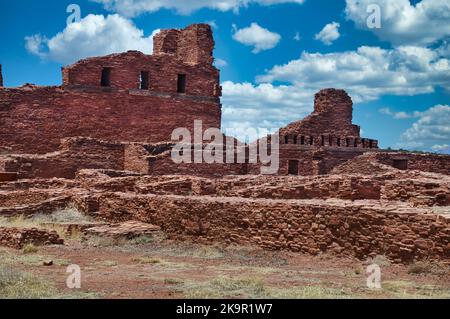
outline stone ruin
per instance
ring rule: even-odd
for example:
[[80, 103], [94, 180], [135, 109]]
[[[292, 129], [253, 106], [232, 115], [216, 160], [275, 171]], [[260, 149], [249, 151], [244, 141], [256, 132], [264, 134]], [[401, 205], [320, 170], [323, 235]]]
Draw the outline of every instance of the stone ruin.
[[[172, 131], [179, 127], [193, 128], [194, 120], [202, 120], [204, 128], [221, 128], [220, 73], [213, 65], [214, 40], [209, 25], [197, 24], [182, 30], [164, 30], [154, 37], [154, 54], [148, 55], [135, 51], [85, 59], [62, 69], [62, 86], [42, 87], [28, 84], [18, 88], [4, 88], [0, 69], [0, 216], [11, 216], [45, 214], [70, 206], [91, 217], [102, 226], [86, 228], [86, 232], [111, 233], [161, 229], [169, 238], [203, 243], [250, 244], [273, 250], [286, 250], [311, 254], [329, 253], [364, 259], [382, 254], [395, 262], [409, 262], [422, 259], [450, 260], [450, 156], [387, 151], [379, 149], [377, 140], [361, 137], [360, 128], [352, 123], [353, 103], [344, 90], [326, 89], [316, 93], [312, 114], [279, 130], [280, 148], [280, 170], [273, 176], [260, 175], [260, 165], [246, 161], [234, 164], [175, 164], [170, 157], [175, 142], [170, 140]], [[25, 242], [62, 243], [55, 234], [39, 230], [0, 227], [0, 245], [20, 248]], [[249, 146], [244, 144], [245, 157]]]

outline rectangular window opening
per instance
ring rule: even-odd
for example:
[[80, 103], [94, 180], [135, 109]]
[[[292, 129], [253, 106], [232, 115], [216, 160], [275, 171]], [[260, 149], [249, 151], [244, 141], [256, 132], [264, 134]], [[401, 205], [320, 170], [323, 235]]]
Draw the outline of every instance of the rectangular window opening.
[[186, 93], [186, 75], [184, 74], [178, 74], [177, 92], [180, 93]]
[[299, 161], [297, 160], [289, 160], [288, 165], [288, 174], [291, 175], [299, 175]]
[[111, 68], [107, 67], [102, 69], [101, 80], [101, 86], [104, 87], [109, 87], [111, 84]]
[[393, 160], [393, 167], [400, 170], [407, 170], [408, 168], [408, 160], [404, 159], [397, 159]]
[[141, 71], [140, 74], [140, 89], [143, 90], [148, 90], [149, 88], [149, 72], [147, 71]]

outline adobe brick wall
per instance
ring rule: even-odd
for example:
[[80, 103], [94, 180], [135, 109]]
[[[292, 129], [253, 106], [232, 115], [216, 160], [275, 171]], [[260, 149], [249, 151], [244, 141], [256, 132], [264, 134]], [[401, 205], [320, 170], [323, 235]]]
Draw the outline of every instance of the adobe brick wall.
[[255, 244], [267, 249], [283, 249], [314, 254], [322, 252], [331, 252], [341, 255], [352, 255], [362, 259], [379, 254], [384, 255], [397, 262], [410, 262], [415, 259], [439, 259], [448, 260], [450, 256], [450, 219], [444, 216], [428, 215], [418, 209], [411, 212], [399, 209], [387, 210], [376, 205], [361, 205], [347, 206], [344, 202], [326, 203], [322, 201], [292, 200], [277, 200], [233, 198], [217, 198], [205, 196], [143, 195], [130, 197], [124, 194], [105, 194], [100, 197], [100, 214], [104, 219], [121, 221], [132, 219], [159, 225], [172, 238], [182, 240], [188, 238], [202, 243], [220, 242], [240, 244]]

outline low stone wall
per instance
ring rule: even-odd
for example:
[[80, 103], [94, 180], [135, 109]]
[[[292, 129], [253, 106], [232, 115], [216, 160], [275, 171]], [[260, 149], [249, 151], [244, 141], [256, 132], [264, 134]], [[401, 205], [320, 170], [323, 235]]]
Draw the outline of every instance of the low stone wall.
[[0, 246], [8, 247], [16, 249], [21, 249], [27, 244], [33, 244], [38, 246], [49, 245], [60, 245], [64, 244], [64, 240], [60, 238], [58, 234], [54, 231], [50, 231], [34, 228], [14, 228], [0, 227]]
[[22, 205], [10, 207], [0, 207], [0, 216], [6, 216], [6, 217], [23, 215], [26, 216], [31, 216], [37, 214], [50, 214], [60, 209], [64, 209], [70, 204], [72, 203], [72, 196], [68, 195], [65, 195], [53, 198], [41, 202], [35, 203], [31, 203], [27, 205]]
[[3, 158], [3, 163], [4, 169], [12, 172], [16, 172], [18, 178], [54, 178], [52, 177], [72, 179], [75, 178], [76, 172], [80, 169], [113, 169], [122, 170], [124, 167], [124, 145], [119, 143], [115, 143], [87, 138], [68, 138], [61, 141], [60, 151], [41, 155], [29, 155], [25, 154], [15, 155], [9, 155]]
[[428, 154], [421, 154], [401, 152], [389, 152], [381, 151], [379, 152], [372, 152], [364, 154], [335, 167], [331, 171], [332, 174], [349, 174], [370, 175], [402, 171], [416, 171], [427, 172], [450, 175], [450, 155]]
[[379, 254], [385, 255], [396, 262], [410, 262], [415, 259], [450, 259], [450, 218], [433, 214], [428, 210], [423, 209], [403, 210], [397, 207], [381, 207], [375, 201], [372, 206], [367, 202], [359, 204], [343, 201], [327, 202], [311, 200], [285, 200], [230, 198], [221, 198], [205, 196], [198, 196], [149, 195], [115, 194], [111, 193], [99, 196], [99, 216], [109, 221], [137, 220], [161, 226], [169, 237], [180, 240], [187, 239], [205, 243], [219, 242], [241, 244], [254, 244], [266, 249], [298, 251], [311, 254], [330, 252], [340, 255], [351, 255], [362, 259]]
[[387, 181], [382, 189], [382, 199], [388, 201], [406, 201], [410, 202], [415, 206], [425, 206], [429, 207], [434, 206], [450, 206], [450, 178], [447, 178], [448, 182], [446, 184], [441, 180], [423, 179], [419, 180], [411, 179], [397, 180]]
[[441, 174], [450, 175], [450, 155], [428, 154], [422, 154], [399, 152], [380, 152], [375, 155], [377, 161], [385, 165], [394, 166], [394, 161], [402, 160], [406, 161], [407, 169], [410, 170], [416, 170], [420, 171], [437, 173]]

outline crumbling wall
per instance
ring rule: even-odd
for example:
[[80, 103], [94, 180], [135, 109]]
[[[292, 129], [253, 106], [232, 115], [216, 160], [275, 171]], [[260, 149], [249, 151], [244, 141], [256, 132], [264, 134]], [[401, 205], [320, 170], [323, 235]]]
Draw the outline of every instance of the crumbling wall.
[[133, 143], [131, 144], [125, 145], [124, 162], [124, 170], [148, 174], [149, 172], [149, 159], [150, 155], [149, 153], [142, 144]]
[[179, 127], [185, 127], [193, 131], [194, 120], [202, 120], [205, 128], [212, 127], [220, 127], [220, 105], [216, 102], [188, 97], [162, 96], [152, 95], [150, 91], [137, 94], [126, 91], [116, 91], [106, 92], [101, 89], [92, 90], [70, 89], [64, 89], [56, 87], [26, 87], [17, 89], [4, 89], [0, 91], [0, 147], [10, 147], [16, 153], [35, 153], [42, 154], [54, 151], [58, 148], [61, 138], [83, 136], [112, 141], [128, 141], [150, 143], [169, 141], [173, 130]]
[[447, 179], [447, 183], [441, 181], [429, 179], [414, 179], [404, 179], [387, 181], [382, 189], [381, 196], [382, 199], [388, 201], [406, 201], [410, 202], [415, 206], [424, 206], [428, 207], [437, 206], [450, 206], [450, 179]]
[[[432, 154], [422, 154], [403, 152], [390, 152], [381, 151], [377, 152], [366, 153], [335, 167], [332, 171], [333, 174], [357, 174], [370, 175], [390, 172], [409, 171], [413, 170], [425, 172], [430, 172], [448, 175], [450, 175], [450, 156], [446, 155]], [[401, 166], [397, 167], [395, 161], [400, 161]]]
[[33, 228], [14, 228], [0, 227], [0, 246], [3, 246], [17, 249], [21, 249], [27, 244], [31, 244], [39, 246], [46, 245], [60, 245], [64, 244], [64, 240], [60, 238], [56, 231], [50, 231], [41, 229]]
[[385, 255], [397, 262], [410, 262], [415, 259], [450, 259], [449, 217], [428, 215], [418, 209], [411, 213], [398, 209], [388, 210], [375, 206], [354, 205], [350, 207], [343, 203], [325, 204], [319, 201], [272, 200], [233, 198], [216, 198], [205, 196], [197, 197], [146, 195], [132, 197], [119, 194], [106, 194], [100, 197], [100, 216], [108, 220], [116, 220], [120, 221], [133, 219], [161, 226], [169, 237], [182, 240], [187, 238], [204, 243], [220, 242], [240, 244], [255, 244], [267, 249], [283, 249], [314, 254], [322, 252], [333, 252], [340, 255], [352, 255], [362, 259], [379, 254]]
[[0, 63], [0, 87], [3, 87], [3, 81], [2, 70], [2, 66]]
[[8, 171], [16, 172], [19, 178], [50, 178], [55, 177], [73, 179], [79, 169], [100, 169], [104, 168], [120, 170], [124, 170], [124, 144], [108, 142], [87, 138], [68, 138], [62, 140], [60, 151], [41, 155], [12, 155], [8, 156]]
[[[214, 45], [211, 29], [208, 25], [194, 25], [182, 30], [165, 30], [162, 35], [180, 33], [180, 37], [173, 38], [174, 44], [164, 40], [162, 45], [158, 44], [163, 36], [155, 37], [156, 54], [148, 55], [135, 51], [85, 59], [63, 69], [63, 85], [59, 87], [37, 87], [29, 84], [19, 88], [0, 90], [0, 150], [7, 149], [15, 153], [35, 153], [42, 154], [55, 151], [61, 138], [82, 136], [113, 141], [151, 143], [170, 141], [173, 130], [180, 127], [187, 128], [193, 132], [194, 120], [202, 120], [205, 128], [221, 128], [220, 84], [219, 70], [213, 66], [212, 52]], [[180, 92], [178, 82], [180, 74], [185, 76], [185, 88]], [[172, 45], [176, 46], [176, 52], [167, 52], [164, 48]], [[143, 87], [143, 73], [148, 75], [147, 87]], [[109, 70], [106, 83], [101, 83], [105, 70]]]
[[[220, 150], [216, 150], [217, 152], [221, 152], [223, 156], [223, 162], [215, 163], [208, 163], [204, 160], [200, 163], [194, 163], [194, 149], [191, 153], [191, 163], [180, 163], [178, 164], [174, 162], [171, 156], [171, 150], [166, 152], [149, 158], [150, 163], [149, 170], [149, 174], [157, 176], [158, 175], [188, 175], [210, 177], [222, 177], [228, 175], [246, 175], [248, 170], [246, 162], [242, 163], [226, 163], [226, 155], [224, 151]], [[235, 151], [235, 158], [237, 156]]]
[[406, 170], [415, 170], [427, 172], [431, 172], [443, 174], [450, 175], [450, 155], [428, 154], [411, 153], [403, 152], [381, 152], [375, 154], [375, 158], [379, 163], [393, 167], [395, 163], [394, 162], [398, 160], [405, 161], [406, 166]]
[[308, 138], [312, 136], [315, 140], [313, 145], [320, 146], [322, 142], [320, 136], [324, 134], [331, 135], [336, 138], [340, 138], [344, 147], [346, 139], [350, 137], [355, 138], [360, 138], [360, 130], [359, 126], [353, 125], [352, 122], [353, 103], [350, 97], [344, 90], [328, 89], [323, 89], [315, 95], [314, 112], [303, 120], [295, 122], [280, 130], [280, 136], [292, 135], [301, 136]]

